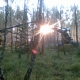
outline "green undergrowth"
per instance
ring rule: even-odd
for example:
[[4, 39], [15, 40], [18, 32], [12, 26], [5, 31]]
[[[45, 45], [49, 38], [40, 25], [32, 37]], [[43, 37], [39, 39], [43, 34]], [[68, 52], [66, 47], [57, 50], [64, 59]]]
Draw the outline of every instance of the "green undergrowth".
[[[30, 80], [80, 80], [80, 58], [77, 54], [77, 52], [74, 52], [74, 54], [72, 50], [72, 53], [70, 52], [66, 52], [66, 54], [65, 56], [63, 52], [59, 52], [59, 55], [56, 50], [52, 49], [47, 49], [49, 48], [45, 49], [44, 53], [42, 54], [37, 54], [33, 69], [30, 77]], [[6, 49], [3, 60], [2, 59], [1, 66], [3, 70], [4, 74], [6, 80], [24, 80], [24, 77], [30, 64], [30, 58], [31, 57], [27, 58], [27, 54], [26, 52], [23, 54], [21, 54], [21, 58], [18, 57], [19, 53], [14, 51], [13, 50], [13, 54], [9, 48], [7, 49]]]

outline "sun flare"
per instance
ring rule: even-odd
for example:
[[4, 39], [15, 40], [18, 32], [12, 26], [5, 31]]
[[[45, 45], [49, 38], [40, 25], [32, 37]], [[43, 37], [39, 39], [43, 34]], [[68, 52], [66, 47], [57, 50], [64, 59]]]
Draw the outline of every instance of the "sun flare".
[[44, 34], [48, 34], [48, 33], [52, 32], [52, 26], [51, 26], [47, 24], [46, 24], [42, 26], [41, 25], [40, 32], [40, 33]]

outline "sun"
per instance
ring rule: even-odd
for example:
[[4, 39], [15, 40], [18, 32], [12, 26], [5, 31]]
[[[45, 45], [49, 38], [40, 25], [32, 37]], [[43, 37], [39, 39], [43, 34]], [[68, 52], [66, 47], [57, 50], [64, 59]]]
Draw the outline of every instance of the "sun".
[[45, 35], [46, 34], [54, 32], [54, 28], [56, 27], [58, 29], [62, 28], [61, 27], [61, 22], [62, 22], [66, 19], [61, 19], [63, 20], [59, 20], [55, 23], [51, 25], [47, 24], [42, 25], [40, 28], [39, 33], [41, 33]]
[[53, 27], [47, 24], [43, 25], [42, 25], [40, 29], [40, 33], [44, 34], [44, 35], [49, 33], [53, 31], [52, 28]]

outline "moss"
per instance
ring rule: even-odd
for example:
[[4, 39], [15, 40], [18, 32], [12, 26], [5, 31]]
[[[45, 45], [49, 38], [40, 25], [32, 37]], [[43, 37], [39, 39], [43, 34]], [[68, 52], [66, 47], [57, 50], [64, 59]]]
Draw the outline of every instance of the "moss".
[[79, 72], [80, 70], [80, 63], [74, 63], [76, 64], [72, 64], [70, 67], [70, 70], [73, 72]]
[[[80, 57], [74, 55], [78, 55], [73, 53], [73, 55], [72, 56], [68, 55], [64, 56], [62, 52], [60, 52], [60, 56], [58, 56], [58, 54], [55, 50], [48, 48], [50, 49], [45, 49], [45, 51], [42, 55], [38, 54], [37, 54], [34, 66], [33, 67], [32, 74], [31, 72], [30, 80], [79, 80], [80, 78], [80, 62], [79, 64], [80, 60]], [[3, 64], [1, 65], [3, 69], [5, 77], [6, 77], [6, 80], [23, 80], [28, 68], [30, 65], [30, 59], [32, 58], [27, 58], [27, 54], [21, 54], [21, 58], [22, 59], [18, 58], [18, 53], [15, 51], [12, 53], [8, 47], [5, 52], [3, 62], [2, 62]]]
[[64, 46], [59, 47], [59, 51], [63, 51], [63, 47], [65, 51], [72, 51], [76, 49], [73, 45], [69, 44], [64, 44]]

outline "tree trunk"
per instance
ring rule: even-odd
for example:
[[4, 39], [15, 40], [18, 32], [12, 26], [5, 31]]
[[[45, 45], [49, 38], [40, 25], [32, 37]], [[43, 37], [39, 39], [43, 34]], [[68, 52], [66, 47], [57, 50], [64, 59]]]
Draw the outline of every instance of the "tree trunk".
[[[13, 53], [13, 31], [11, 27], [11, 50]], [[10, 9], [10, 26], [12, 26], [12, 15], [11, 6]]]
[[[66, 55], [64, 45], [63, 34], [61, 33], [62, 40], [60, 41], [62, 41], [63, 49], [64, 55]], [[61, 6], [60, 9], [60, 21], [62, 19], [61, 14], [62, 14], [61, 11]], [[61, 30], [62, 28], [62, 23], [61, 25]]]
[[78, 44], [78, 29], [77, 18], [77, 8], [74, 4], [75, 11], [74, 12], [75, 18], [75, 22], [76, 34], [76, 41]]

